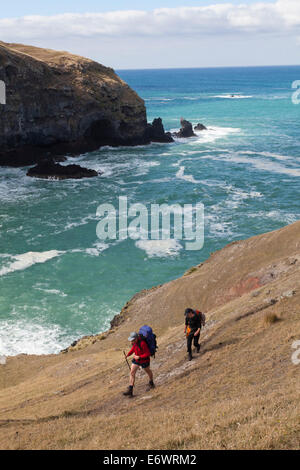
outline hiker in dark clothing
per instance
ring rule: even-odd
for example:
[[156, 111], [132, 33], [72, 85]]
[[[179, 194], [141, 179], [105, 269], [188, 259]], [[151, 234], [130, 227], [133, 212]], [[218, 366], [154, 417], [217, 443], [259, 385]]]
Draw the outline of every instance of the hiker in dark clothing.
[[185, 311], [185, 327], [184, 332], [187, 337], [187, 349], [189, 360], [192, 360], [192, 342], [194, 342], [194, 345], [197, 350], [197, 353], [199, 353], [200, 349], [199, 341], [201, 328], [201, 319], [199, 315], [191, 308], [187, 308]]
[[131, 397], [133, 396], [133, 389], [135, 382], [135, 376], [138, 369], [140, 367], [146, 372], [149, 378], [149, 383], [147, 388], [147, 392], [155, 387], [153, 380], [153, 374], [150, 368], [150, 356], [151, 354], [147, 344], [137, 333], [134, 332], [130, 334], [128, 339], [132, 345], [131, 349], [126, 356], [127, 358], [133, 354], [135, 355], [132, 360], [132, 364], [130, 372], [130, 384], [127, 390], [123, 394], [123, 395]]

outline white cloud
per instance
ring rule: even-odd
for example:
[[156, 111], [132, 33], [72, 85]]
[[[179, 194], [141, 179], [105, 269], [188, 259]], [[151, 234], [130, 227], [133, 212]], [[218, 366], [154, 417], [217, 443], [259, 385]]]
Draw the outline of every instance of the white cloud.
[[82, 37], [157, 37], [185, 35], [193, 36], [217, 35], [221, 34], [262, 33], [283, 34], [300, 32], [300, 0], [279, 0], [274, 3], [261, 3], [233, 5], [229, 3], [198, 7], [164, 8], [149, 11], [116, 11], [105, 13], [95, 13], [75, 14], [69, 13], [51, 16], [28, 16], [20, 18], [0, 19], [0, 36], [2, 40], [13, 41], [47, 38]]
[[275, 5], [279, 16], [282, 17], [287, 27], [299, 27], [300, 25], [300, 4], [299, 0], [278, 0]]
[[263, 1], [248, 5], [241, 0], [239, 5], [217, 1], [215, 5], [198, 7], [161, 8], [150, 11], [135, 10], [80, 14], [70, 13], [48, 16], [29, 16], [17, 18], [0, 18], [0, 40], [11, 42], [19, 42], [42, 47], [65, 50], [88, 57], [115, 68], [204, 67], [238, 65], [287, 65], [299, 63], [300, 28], [300, 0], [278, 0], [271, 3]]

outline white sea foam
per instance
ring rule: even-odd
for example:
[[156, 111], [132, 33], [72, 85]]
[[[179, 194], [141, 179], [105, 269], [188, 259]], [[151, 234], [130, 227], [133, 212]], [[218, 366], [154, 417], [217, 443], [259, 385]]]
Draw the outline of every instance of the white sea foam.
[[160, 162], [156, 161], [150, 161], [136, 160], [135, 167], [136, 167], [135, 176], [139, 176], [146, 175], [152, 167], [160, 166]]
[[256, 152], [248, 150], [244, 151], [240, 151], [236, 152], [237, 154], [246, 155], [259, 155], [265, 157], [273, 158], [279, 160], [285, 161], [289, 160], [293, 160], [294, 158], [290, 156], [282, 155], [274, 153], [268, 152]]
[[178, 254], [182, 247], [178, 240], [171, 239], [169, 240], [138, 240], [135, 244], [138, 248], [145, 251], [149, 257], [165, 257], [174, 256]]
[[[108, 151], [115, 151], [119, 153], [120, 153], [121, 151], [123, 156], [123, 151], [130, 151], [130, 148], [132, 147], [126, 146], [113, 146], [105, 145], [107, 146], [103, 146], [98, 149], [97, 152]], [[136, 145], [135, 144], [134, 149], [141, 149], [149, 147], [149, 145], [148, 144], [145, 144], [141, 145]], [[94, 151], [93, 153], [95, 153]], [[89, 155], [88, 153], [87, 155]]]
[[180, 159], [176, 162], [171, 164], [172, 167], [180, 167], [182, 162], [193, 161], [201, 160], [202, 156], [194, 157], [187, 156], [190, 155], [196, 154], [197, 155], [208, 152], [205, 150], [203, 151], [199, 150], [196, 151], [188, 151], [183, 153], [179, 153], [176, 155], [186, 155], [186, 157]]
[[204, 159], [208, 159], [216, 161], [224, 160], [230, 163], [247, 164], [251, 164], [255, 169], [276, 173], [281, 174], [285, 174], [289, 176], [296, 177], [300, 177], [300, 168], [287, 167], [281, 164], [275, 162], [268, 159], [260, 158], [255, 158], [247, 157], [246, 153], [244, 157], [240, 152], [236, 152], [232, 153], [224, 153], [218, 156], [214, 155], [209, 155], [207, 154], [202, 157]]
[[233, 189], [232, 191], [231, 189], [230, 197], [226, 200], [225, 204], [226, 206], [232, 208], [230, 209], [235, 209], [239, 207], [243, 201], [247, 200], [248, 199], [253, 199], [262, 198], [263, 196], [260, 192], [256, 191], [250, 191], [248, 192], [241, 189]]
[[240, 133], [241, 129], [240, 128], [220, 127], [215, 126], [211, 126], [206, 129], [208, 130], [198, 131], [194, 131], [197, 136], [198, 136], [199, 140], [199, 142], [204, 143], [209, 143], [213, 142], [218, 139], [222, 139], [225, 138], [230, 135]]
[[159, 178], [151, 180], [145, 181], [145, 184], [160, 183], [165, 183], [169, 182], [173, 180], [173, 178], [169, 177], [161, 177], [163, 178]]
[[86, 248], [85, 251], [88, 255], [93, 256], [98, 256], [104, 251], [110, 247], [110, 244], [109, 244], [102, 242], [97, 242], [90, 248]]
[[271, 219], [277, 222], [279, 221], [286, 224], [291, 224], [297, 221], [300, 217], [300, 213], [287, 213], [283, 211], [277, 210], [267, 212], [263, 211], [259, 211], [254, 213], [249, 213], [248, 217], [262, 219], [266, 218], [267, 219]]
[[[209, 126], [206, 130], [198, 131], [194, 130], [196, 137], [184, 138], [174, 137], [175, 142], [188, 144], [193, 146], [197, 143], [205, 144], [206, 143], [211, 143], [219, 139], [223, 139], [233, 134], [237, 134], [241, 132], [240, 128], [221, 127], [217, 126]], [[178, 132], [178, 129], [171, 129], [171, 133]]]
[[151, 160], [145, 160], [141, 158], [133, 158], [129, 153], [127, 162], [94, 162], [89, 164], [89, 167], [94, 170], [103, 172], [101, 176], [105, 178], [116, 177], [125, 174], [126, 176], [129, 172], [137, 176], [143, 175], [147, 174], [152, 167], [160, 166], [160, 162]]
[[166, 183], [171, 181], [174, 179], [171, 177], [161, 177], [163, 178], [158, 178], [154, 179], [141, 181], [142, 180], [137, 181], [133, 181], [125, 182], [122, 180], [119, 181], [119, 184], [123, 186], [138, 185], [143, 185], [159, 183]]
[[163, 102], [174, 101], [175, 98], [171, 98], [159, 97], [149, 97], [151, 98], [146, 98], [145, 101], [158, 101]]
[[193, 175], [186, 175], [184, 174], [185, 168], [184, 166], [180, 166], [180, 167], [177, 173], [176, 172], [176, 176], [179, 180], [180, 179], [190, 182], [191, 183], [197, 184], [202, 182], [194, 179]]
[[1, 347], [0, 354], [8, 356], [12, 356], [23, 353], [35, 355], [57, 353], [65, 347], [67, 347], [76, 337], [70, 336], [66, 336], [64, 331], [59, 325], [43, 325], [30, 321], [19, 319], [21, 320], [8, 320], [0, 321], [0, 341]]
[[[286, 167], [277, 163], [266, 161], [261, 160], [257, 159], [258, 160], [253, 160], [249, 161], [253, 166], [260, 170], [262, 170], [280, 174], [285, 174], [289, 176], [296, 177], [300, 177], [300, 168], [292, 168]], [[233, 161], [237, 161], [237, 159], [232, 159]]]
[[201, 97], [193, 97], [185, 96], [181, 99], [184, 99], [190, 101], [195, 101], [199, 99]]
[[[228, 185], [224, 183], [217, 183], [213, 186], [217, 186], [223, 189], [228, 195], [227, 199], [222, 199], [217, 203], [210, 206], [208, 210], [210, 215], [207, 215], [207, 220], [209, 220], [213, 228], [219, 227], [220, 218], [224, 213], [226, 217], [229, 209], [232, 214], [232, 209], [236, 209], [245, 203], [246, 200], [253, 199], [259, 199], [265, 197], [262, 193], [253, 189], [249, 191], [246, 191], [239, 188], [236, 188], [232, 185]], [[226, 225], [226, 221], [221, 220], [222, 223], [224, 223], [224, 228]], [[223, 233], [228, 233], [227, 231]]]
[[22, 201], [29, 200], [35, 200], [40, 197], [47, 190], [37, 183], [36, 185], [36, 181], [29, 177], [26, 177], [26, 169], [1, 168], [0, 187], [0, 201], [9, 203]]
[[[141, 185], [146, 183], [146, 181], [137, 180], [125, 182], [124, 180], [120, 179], [119, 178], [118, 183], [121, 186], [130, 186], [134, 185], [134, 187], [137, 185]], [[124, 188], [123, 190], [125, 190]]]
[[12, 257], [15, 261], [6, 266], [2, 267], [0, 270], [0, 276], [8, 274], [18, 270], [23, 270], [28, 268], [35, 264], [39, 263], [43, 263], [47, 261], [64, 253], [65, 252], [54, 250], [43, 252], [28, 252], [23, 254], [17, 255]]
[[43, 287], [43, 284], [39, 283], [38, 283], [32, 287], [35, 289], [46, 293], [47, 293], [55, 295], [62, 297], [67, 297], [67, 294], [66, 294], [58, 289], [49, 289], [45, 287]]
[[223, 238], [228, 239], [234, 235], [234, 233], [232, 230], [232, 224], [229, 222], [221, 221], [223, 222], [213, 222], [209, 223], [208, 231], [209, 235], [213, 237], [214, 239], [217, 238]]
[[212, 96], [212, 98], [229, 99], [249, 99], [254, 97], [251, 95], [232, 94], [222, 94], [220, 95], [216, 95]]
[[[65, 231], [81, 226], [85, 225], [97, 219], [96, 215], [94, 214], [92, 214], [84, 217], [77, 221], [72, 222], [68, 222], [64, 228], [63, 232], [64, 231]], [[56, 232], [57, 234], [62, 232]]]
[[102, 252], [106, 250], [112, 246], [114, 246], [123, 241], [118, 239], [116, 240], [109, 242], [111, 243], [100, 241], [100, 240], [95, 242], [91, 247], [83, 248], [77, 248], [69, 250], [68, 253], [85, 253], [91, 256], [99, 256]]

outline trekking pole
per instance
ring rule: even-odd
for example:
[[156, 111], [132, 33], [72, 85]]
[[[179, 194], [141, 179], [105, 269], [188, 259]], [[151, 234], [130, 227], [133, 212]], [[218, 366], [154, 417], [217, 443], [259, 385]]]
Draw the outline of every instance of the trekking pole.
[[124, 350], [123, 352], [124, 356], [128, 366], [128, 367], [130, 371], [130, 366], [127, 359], [127, 356]]

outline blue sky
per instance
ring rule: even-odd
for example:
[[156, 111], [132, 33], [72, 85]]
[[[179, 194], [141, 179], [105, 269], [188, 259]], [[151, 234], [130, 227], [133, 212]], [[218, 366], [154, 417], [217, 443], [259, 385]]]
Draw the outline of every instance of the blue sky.
[[10, 2], [6, 0], [0, 6], [0, 41], [15, 42], [68, 51], [91, 58], [116, 69], [134, 68], [204, 67], [262, 65], [298, 65], [300, 61], [300, 0], [146, 0], [112, 0], [111, 2], [95, 0], [80, 1], [76, 0], [15, 0]]
[[[257, 0], [193, 0], [112, 0], [111, 2], [98, 0], [54, 0], [50, 1], [44, 0], [15, 0], [11, 2], [5, 0], [1, 2], [0, 13], [0, 18], [22, 16], [35, 14], [40, 15], [50, 15], [69, 12], [82, 13], [90, 11], [97, 12], [103, 12], [115, 10], [128, 10], [133, 9], [150, 11], [156, 8], [174, 8], [178, 6], [200, 6], [227, 3], [238, 4], [242, 3], [251, 4], [255, 3]], [[265, 0], [264, 3], [274, 3], [275, 0]]]

